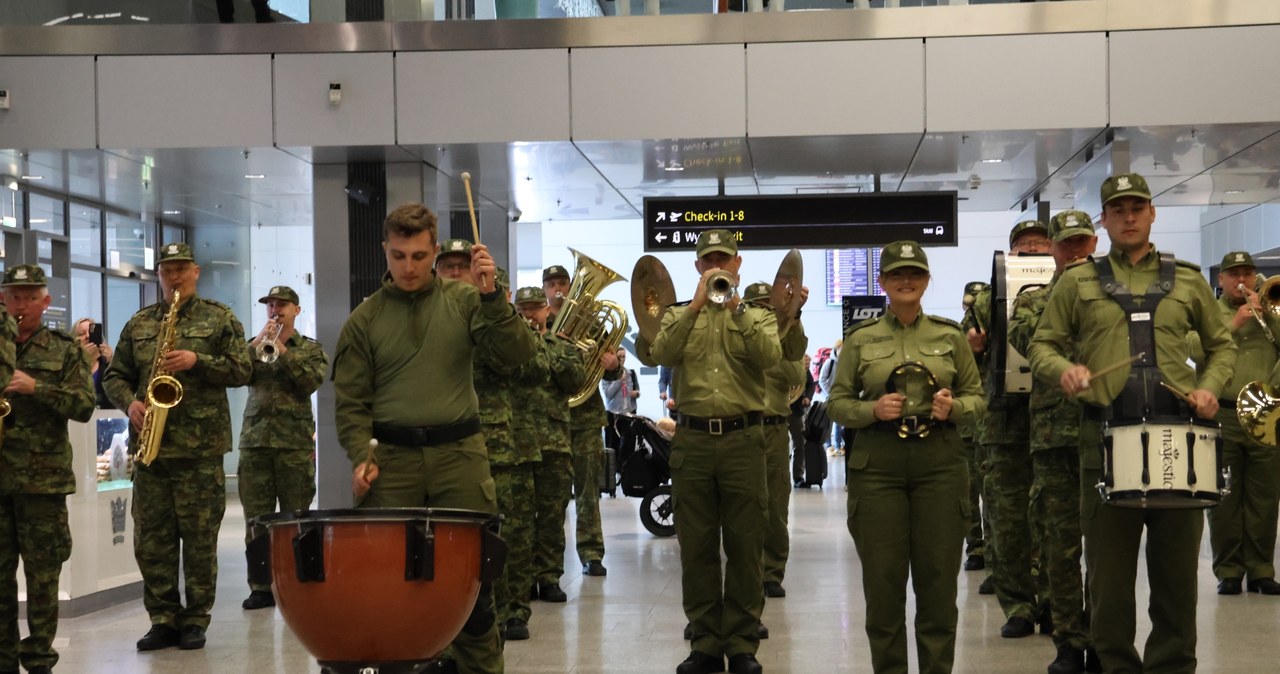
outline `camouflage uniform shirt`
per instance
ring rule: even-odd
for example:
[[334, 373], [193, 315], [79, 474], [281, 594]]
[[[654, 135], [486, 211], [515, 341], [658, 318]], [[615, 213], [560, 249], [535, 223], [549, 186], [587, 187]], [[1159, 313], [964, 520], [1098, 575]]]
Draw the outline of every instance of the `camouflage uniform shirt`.
[[4, 305], [0, 301], [0, 388], [7, 386], [10, 381], [15, 367], [16, 357], [15, 341], [16, 333], [16, 324], [14, 320], [4, 309]]
[[[1067, 397], [1057, 382], [1035, 381], [1030, 396], [1031, 431], [1030, 448], [1032, 452], [1064, 447], [1075, 448], [1077, 444], [1081, 408], [1074, 398]], [[1057, 273], [1047, 286], [1026, 291], [1018, 296], [1014, 305], [1014, 313], [1009, 322], [1008, 332], [1010, 344], [1021, 353], [1028, 353], [1031, 341], [1053, 288], [1061, 275]], [[1068, 358], [1074, 361], [1078, 358], [1073, 351]]]
[[257, 359], [253, 359], [249, 393], [239, 445], [243, 448], [270, 448], [283, 449], [313, 447], [315, 424], [310, 397], [322, 383], [328, 368], [328, 358], [320, 344], [314, 340], [295, 332], [284, 344], [286, 350], [272, 363], [264, 363]]
[[[183, 386], [183, 397], [180, 403], [168, 411], [162, 443], [161, 458], [207, 458], [229, 453], [232, 445], [230, 416], [226, 388], [247, 385], [252, 373], [252, 364], [241, 323], [226, 305], [194, 295], [179, 308], [173, 350], [191, 350], [198, 355], [194, 368], [173, 375]], [[127, 410], [133, 401], [145, 401], [165, 316], [171, 306], [165, 302], [158, 302], [135, 313], [121, 332], [112, 362], [103, 378], [104, 387], [113, 404], [120, 410]], [[136, 451], [137, 433], [131, 433], [131, 451]]]
[[534, 358], [519, 369], [515, 377], [516, 393], [522, 401], [513, 411], [513, 428], [517, 454], [523, 457], [534, 451], [570, 453], [569, 427], [570, 419], [569, 397], [579, 389], [585, 375], [581, 352], [571, 344], [551, 335], [549, 331], [539, 339], [539, 350]]

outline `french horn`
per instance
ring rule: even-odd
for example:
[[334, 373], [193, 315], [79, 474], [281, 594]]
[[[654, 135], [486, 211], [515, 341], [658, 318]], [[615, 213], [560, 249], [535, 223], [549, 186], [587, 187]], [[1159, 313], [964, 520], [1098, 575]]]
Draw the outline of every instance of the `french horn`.
[[1236, 415], [1242, 428], [1249, 437], [1262, 445], [1275, 446], [1280, 445], [1280, 433], [1277, 428], [1280, 423], [1280, 392], [1269, 384], [1261, 381], [1253, 381], [1243, 386], [1236, 399]]

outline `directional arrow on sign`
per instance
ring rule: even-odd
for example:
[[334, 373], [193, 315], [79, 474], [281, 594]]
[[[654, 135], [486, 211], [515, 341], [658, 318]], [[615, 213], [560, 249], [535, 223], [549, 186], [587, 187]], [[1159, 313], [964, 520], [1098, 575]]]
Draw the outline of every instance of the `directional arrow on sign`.
[[658, 233], [655, 237], [655, 241], [661, 242], [665, 241], [667, 237], [666, 235], [662, 233]]

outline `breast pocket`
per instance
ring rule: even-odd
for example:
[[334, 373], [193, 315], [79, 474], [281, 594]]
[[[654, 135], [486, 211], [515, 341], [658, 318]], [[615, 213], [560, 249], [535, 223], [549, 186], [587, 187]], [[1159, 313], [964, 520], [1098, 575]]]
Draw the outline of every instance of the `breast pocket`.
[[[893, 369], [900, 364], [897, 349], [890, 344], [863, 346], [860, 351], [860, 360], [858, 366], [858, 373], [861, 386], [854, 385], [855, 390], [860, 389], [883, 392], [884, 385]], [[871, 397], [878, 397], [880, 393], [876, 393]]]
[[956, 372], [954, 346], [949, 342], [926, 343], [920, 346], [920, 360], [933, 375], [940, 387], [946, 388], [952, 386]]
[[207, 344], [213, 339], [215, 332], [215, 328], [211, 326], [198, 325], [194, 326], [183, 326], [179, 328], [179, 335], [174, 348], [178, 349], [199, 350], [204, 350], [193, 348]]

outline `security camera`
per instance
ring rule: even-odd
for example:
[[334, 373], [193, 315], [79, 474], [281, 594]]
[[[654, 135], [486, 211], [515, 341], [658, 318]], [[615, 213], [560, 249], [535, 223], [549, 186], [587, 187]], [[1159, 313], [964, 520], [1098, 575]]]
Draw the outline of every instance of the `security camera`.
[[519, 222], [522, 216], [522, 211], [517, 208], [512, 208], [509, 212], [509, 217], [512, 222]]

